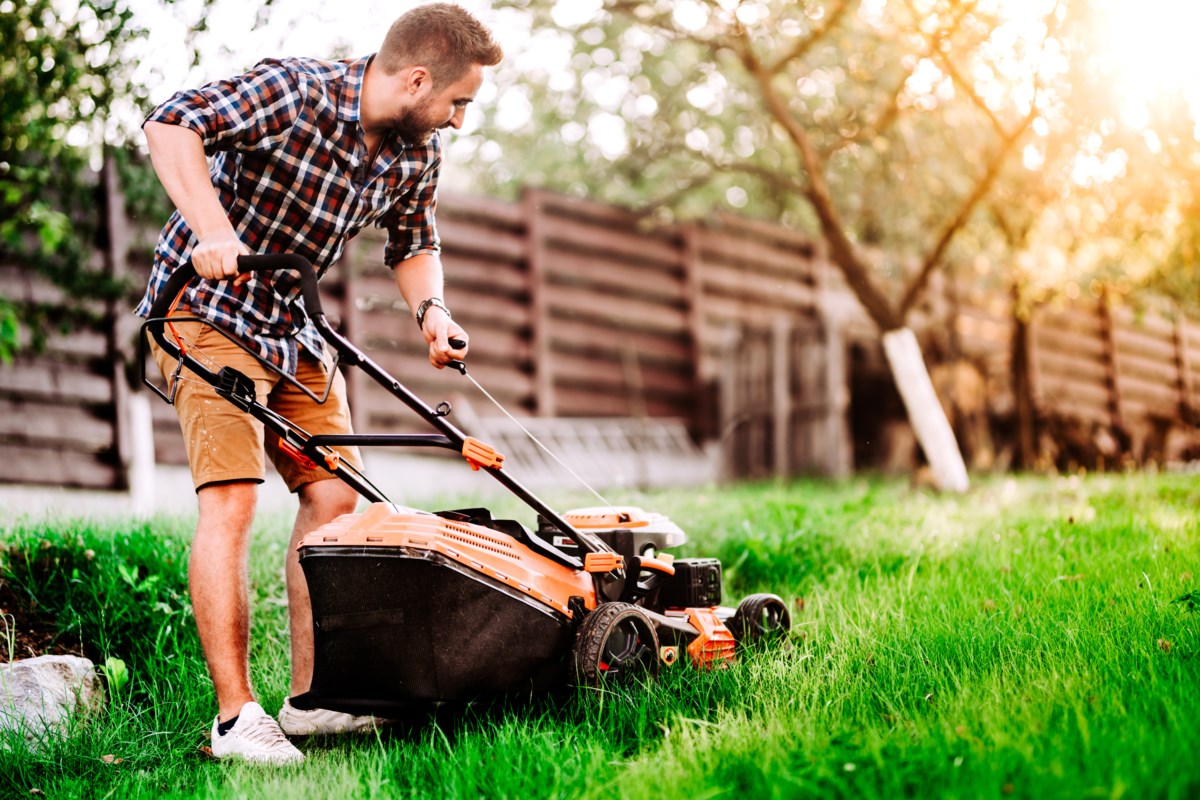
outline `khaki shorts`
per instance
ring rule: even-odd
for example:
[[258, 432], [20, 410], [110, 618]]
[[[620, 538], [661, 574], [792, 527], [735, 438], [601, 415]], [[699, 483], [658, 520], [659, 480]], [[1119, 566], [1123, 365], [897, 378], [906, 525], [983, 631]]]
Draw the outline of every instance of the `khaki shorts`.
[[[216, 390], [185, 367], [180, 374], [174, 403], [181, 425], [195, 489], [217, 482], [242, 481], [263, 482], [265, 475], [265, 453], [269, 455], [290, 491], [297, 492], [303, 485], [336, 477], [324, 469], [306, 467], [278, 448], [279, 436], [265, 429], [262, 423], [217, 394]], [[235, 368], [254, 382], [257, 399], [310, 435], [353, 433], [343, 376], [337, 371], [326, 402], [321, 405], [261, 363], [255, 357], [208, 324], [194, 321], [172, 323], [193, 356], [207, 368], [217, 372], [223, 365]], [[319, 360], [301, 347], [296, 379], [320, 397], [328, 381], [328, 370]], [[178, 362], [166, 355], [151, 335], [150, 342], [154, 358], [165, 379], [170, 383]], [[361, 471], [362, 465], [357, 447], [336, 447], [342, 461]]]

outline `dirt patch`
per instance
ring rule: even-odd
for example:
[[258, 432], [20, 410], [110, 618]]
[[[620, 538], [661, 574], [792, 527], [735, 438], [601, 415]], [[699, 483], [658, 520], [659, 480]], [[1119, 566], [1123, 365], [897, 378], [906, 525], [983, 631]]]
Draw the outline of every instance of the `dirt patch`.
[[81, 644], [64, 638], [52, 621], [38, 611], [35, 604], [8, 581], [0, 577], [0, 661], [16, 660], [44, 655], [85, 655]]

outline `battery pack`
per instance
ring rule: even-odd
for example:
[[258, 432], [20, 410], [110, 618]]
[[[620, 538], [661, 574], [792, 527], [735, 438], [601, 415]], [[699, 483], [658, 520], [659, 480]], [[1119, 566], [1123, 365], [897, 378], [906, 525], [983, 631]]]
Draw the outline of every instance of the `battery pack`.
[[722, 593], [722, 577], [720, 560], [713, 558], [685, 558], [672, 561], [676, 573], [660, 587], [659, 602], [667, 608], [686, 608], [709, 607], [719, 605]]

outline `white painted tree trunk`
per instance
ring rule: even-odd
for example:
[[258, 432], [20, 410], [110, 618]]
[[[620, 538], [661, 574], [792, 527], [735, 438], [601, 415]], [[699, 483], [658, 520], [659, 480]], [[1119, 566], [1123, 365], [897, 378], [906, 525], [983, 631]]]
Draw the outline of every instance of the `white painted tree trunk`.
[[885, 354], [917, 439], [930, 464], [936, 486], [943, 491], [966, 492], [969, 488], [969, 479], [963, 458], [949, 422], [935, 391], [915, 334], [908, 327], [886, 332], [882, 338]]

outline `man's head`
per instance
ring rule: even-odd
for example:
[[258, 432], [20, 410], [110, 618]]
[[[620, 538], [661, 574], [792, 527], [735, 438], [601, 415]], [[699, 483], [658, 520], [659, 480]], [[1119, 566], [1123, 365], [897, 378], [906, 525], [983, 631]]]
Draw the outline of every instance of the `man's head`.
[[461, 7], [448, 3], [430, 3], [406, 12], [391, 26], [372, 65], [379, 70], [378, 82], [385, 85], [378, 110], [385, 125], [398, 133], [406, 142], [424, 145], [438, 128], [460, 127], [466, 106], [473, 100], [481, 84], [483, 67], [494, 66], [502, 59], [504, 53], [485, 26]]
[[503, 51], [490, 32], [481, 22], [461, 7], [450, 3], [431, 3], [416, 8], [402, 15], [391, 26], [376, 57], [385, 74], [392, 75], [407, 67], [422, 66], [429, 71], [435, 91], [460, 80], [474, 64], [486, 68], [498, 64], [503, 57]]

